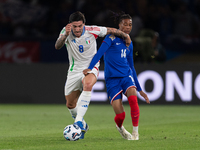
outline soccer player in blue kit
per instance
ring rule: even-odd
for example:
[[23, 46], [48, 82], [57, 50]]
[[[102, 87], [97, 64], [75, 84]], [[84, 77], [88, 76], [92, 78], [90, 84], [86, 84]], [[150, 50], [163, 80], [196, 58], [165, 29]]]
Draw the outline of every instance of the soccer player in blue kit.
[[[136, 73], [133, 62], [133, 46], [132, 41], [128, 48], [125, 42], [122, 38], [109, 34], [103, 41], [102, 44], [97, 52], [94, 56], [88, 68], [88, 69], [83, 70], [83, 75], [87, 76], [89, 71], [91, 71], [100, 58], [104, 55], [104, 59], [105, 69], [104, 67], [106, 85], [108, 97], [116, 115], [114, 119], [116, 123], [116, 127], [120, 133], [123, 138], [129, 140], [139, 140], [138, 126], [140, 113], [137, 98], [137, 91], [139, 91], [140, 95], [145, 99], [148, 104], [150, 103], [148, 96], [142, 90], [138, 81]], [[125, 113], [122, 102], [122, 93], [127, 96], [130, 107], [133, 129], [132, 135], [123, 127], [123, 122], [125, 118]], [[119, 30], [120, 30], [128, 34], [130, 34], [132, 27], [132, 19], [130, 15], [122, 13], [115, 15], [115, 18], [118, 19], [119, 26]]]

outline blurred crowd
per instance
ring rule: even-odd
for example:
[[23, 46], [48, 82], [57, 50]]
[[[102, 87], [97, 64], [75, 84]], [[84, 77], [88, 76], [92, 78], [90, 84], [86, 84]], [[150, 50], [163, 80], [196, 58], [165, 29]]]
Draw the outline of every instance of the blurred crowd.
[[199, 42], [200, 30], [200, 0], [58, 0], [54, 1], [40, 0], [0, 0], [0, 38], [20, 37], [21, 38], [56, 38], [61, 30], [68, 22], [69, 15], [78, 10], [84, 13], [86, 17], [86, 25], [99, 25], [111, 27], [118, 27], [113, 21], [113, 18], [111, 17], [112, 11], [117, 12], [124, 11], [132, 16], [133, 24], [131, 35], [132, 40], [136, 43], [136, 51], [135, 56], [142, 56], [141, 58], [137, 57], [138, 61], [151, 61], [152, 57], [161, 62], [166, 60], [165, 50], [163, 46], [168, 46], [174, 42], [182, 44], [183, 43], [190, 44]]

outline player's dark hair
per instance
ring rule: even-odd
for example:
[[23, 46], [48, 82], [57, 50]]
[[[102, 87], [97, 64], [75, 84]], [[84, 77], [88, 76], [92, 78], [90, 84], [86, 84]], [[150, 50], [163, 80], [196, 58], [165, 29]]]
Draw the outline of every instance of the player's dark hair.
[[126, 14], [122, 11], [117, 13], [112, 11], [111, 11], [113, 15], [111, 16], [114, 18], [114, 22], [118, 24], [120, 24], [123, 19], [132, 19], [132, 17], [128, 14]]
[[71, 23], [75, 21], [83, 21], [84, 24], [86, 21], [84, 14], [79, 11], [75, 11], [77, 12], [72, 13], [69, 18], [69, 23]]

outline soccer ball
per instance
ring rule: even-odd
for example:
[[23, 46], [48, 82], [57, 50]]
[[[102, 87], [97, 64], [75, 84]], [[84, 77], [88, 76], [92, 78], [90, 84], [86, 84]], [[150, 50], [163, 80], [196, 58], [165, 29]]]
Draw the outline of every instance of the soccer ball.
[[81, 134], [81, 130], [79, 126], [75, 124], [73, 124], [66, 126], [64, 129], [63, 134], [65, 139], [69, 141], [74, 141], [78, 140], [81, 136], [82, 132]]

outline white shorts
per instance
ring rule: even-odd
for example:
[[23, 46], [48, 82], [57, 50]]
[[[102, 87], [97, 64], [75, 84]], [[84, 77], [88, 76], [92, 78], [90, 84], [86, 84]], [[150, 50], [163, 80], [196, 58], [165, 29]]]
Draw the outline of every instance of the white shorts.
[[[78, 91], [76, 90], [82, 91], [83, 88], [82, 81], [85, 76], [82, 71], [78, 72], [75, 72], [71, 71], [73, 72], [68, 72], [67, 79], [65, 85], [65, 90], [64, 88], [65, 95], [67, 95], [71, 94], [72, 91]], [[99, 72], [99, 63], [97, 63], [93, 69], [89, 72], [87, 73], [93, 73], [96, 77], [97, 78], [98, 78]]]

